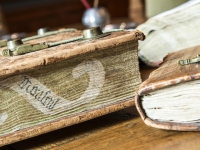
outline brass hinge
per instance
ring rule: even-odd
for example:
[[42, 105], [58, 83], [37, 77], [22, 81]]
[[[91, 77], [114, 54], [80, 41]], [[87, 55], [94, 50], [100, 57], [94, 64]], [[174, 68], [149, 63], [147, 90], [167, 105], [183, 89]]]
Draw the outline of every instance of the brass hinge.
[[[61, 29], [54, 31], [50, 31], [50, 29], [48, 28], [41, 28], [36, 32], [39, 34], [30, 37], [24, 38], [21, 40], [24, 42], [36, 39], [41, 38], [48, 36], [55, 35], [60, 33], [69, 32], [74, 32], [78, 30], [74, 28]], [[0, 40], [0, 47], [4, 47], [8, 45], [7, 44], [8, 40]]]
[[2, 55], [6, 57], [18, 55], [20, 55], [36, 51], [41, 50], [52, 47], [59, 45], [73, 42], [78, 41], [88, 41], [96, 39], [102, 38], [111, 34], [111, 32], [113, 32], [124, 31], [120, 29], [118, 30], [111, 30], [102, 32], [100, 28], [101, 27], [92, 27], [94, 28], [87, 29], [83, 31], [83, 35], [81, 36], [69, 39], [56, 42], [50, 43], [42, 42], [44, 43], [31, 44], [23, 43], [23, 41], [19, 39], [14, 40], [10, 41], [7, 42], [7, 49], [5, 49], [2, 51]]
[[197, 55], [195, 58], [183, 60], [179, 60], [178, 63], [178, 64], [182, 66], [186, 65], [200, 62], [200, 55]]

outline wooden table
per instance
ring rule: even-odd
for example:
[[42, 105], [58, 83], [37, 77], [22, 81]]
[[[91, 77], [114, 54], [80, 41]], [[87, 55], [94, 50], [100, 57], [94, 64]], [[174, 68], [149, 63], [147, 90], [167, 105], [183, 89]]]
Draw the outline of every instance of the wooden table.
[[[115, 112], [92, 120], [68, 127], [52, 132], [29, 139], [16, 143], [2, 147], [0, 150], [17, 150], [34, 149], [43, 150], [47, 149], [58, 150], [74, 149], [83, 150], [119, 150], [142, 149], [155, 150], [160, 149], [165, 150], [200, 150], [200, 132], [181, 132], [161, 130], [146, 126], [141, 119], [134, 106], [126, 109]], [[142, 79], [144, 80], [148, 77], [149, 73], [156, 68], [151, 68], [141, 65], [141, 71]]]

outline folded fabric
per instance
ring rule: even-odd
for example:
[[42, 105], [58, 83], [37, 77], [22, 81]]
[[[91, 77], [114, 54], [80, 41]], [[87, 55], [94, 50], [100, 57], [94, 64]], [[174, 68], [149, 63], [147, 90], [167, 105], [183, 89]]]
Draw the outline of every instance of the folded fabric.
[[186, 48], [198, 45], [200, 44], [200, 26], [199, 28], [200, 22], [200, 0], [194, 0], [185, 3], [171, 10], [151, 18], [144, 23], [137, 27], [137, 29], [143, 32], [146, 36], [146, 40], [140, 43], [139, 48], [139, 56], [147, 65], [154, 66], [158, 66], [162, 62], [164, 57], [170, 52], [177, 51]]

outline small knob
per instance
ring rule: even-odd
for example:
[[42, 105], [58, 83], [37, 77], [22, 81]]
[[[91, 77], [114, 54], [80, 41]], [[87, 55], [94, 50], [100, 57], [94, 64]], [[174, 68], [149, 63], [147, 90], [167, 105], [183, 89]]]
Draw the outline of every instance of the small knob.
[[100, 27], [94, 27], [84, 30], [83, 31], [83, 40], [92, 39], [96, 39], [110, 35], [110, 33], [103, 33]]
[[7, 42], [7, 46], [10, 51], [15, 51], [16, 47], [23, 44], [24, 43], [20, 40], [22, 39], [15, 39], [17, 40], [12, 40]]
[[42, 28], [38, 29], [38, 33], [37, 31], [38, 35], [42, 35], [45, 34], [45, 33], [50, 31], [50, 30], [47, 26], [46, 28]]

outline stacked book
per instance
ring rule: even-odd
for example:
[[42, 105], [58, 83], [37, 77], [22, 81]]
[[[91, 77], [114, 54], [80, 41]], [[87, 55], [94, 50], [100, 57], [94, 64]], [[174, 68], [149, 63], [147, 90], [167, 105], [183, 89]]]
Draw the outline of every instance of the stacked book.
[[[199, 101], [200, 69], [199, 63], [200, 61], [200, 38], [198, 26], [200, 23], [200, 0], [196, 0], [187, 3], [170, 11], [154, 17], [138, 27], [139, 30], [128, 31], [120, 30], [101, 31], [100, 27], [95, 27], [81, 31], [74, 29], [69, 29], [54, 31], [49, 31], [45, 30], [38, 35], [24, 39], [18, 39], [11, 41], [0, 41], [0, 104], [0, 146], [15, 142], [75, 124], [110, 113], [136, 104], [137, 109], [146, 124], [153, 127], [170, 130], [195, 131], [200, 131]], [[147, 65], [154, 66], [161, 66], [155, 70], [145, 82], [141, 83], [139, 68], [138, 55]]]
[[125, 108], [134, 105], [135, 92], [141, 82], [138, 60], [138, 40], [144, 40], [144, 34], [138, 30], [132, 31], [115, 30], [102, 32], [98, 26], [84, 31], [72, 30], [68, 30], [64, 32], [60, 32], [56, 34], [48, 32], [42, 36], [38, 35], [27, 39], [8, 41], [7, 46], [0, 49], [1, 53], [0, 58], [0, 111], [0, 145], [4, 145], [28, 138], [51, 131], [75, 124]]

